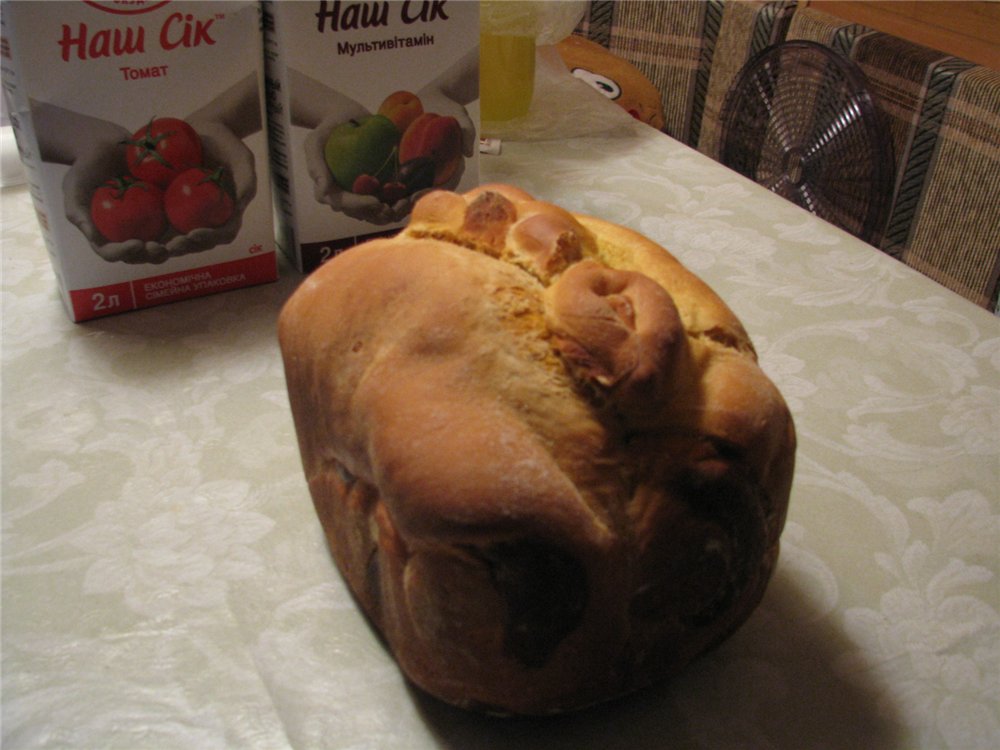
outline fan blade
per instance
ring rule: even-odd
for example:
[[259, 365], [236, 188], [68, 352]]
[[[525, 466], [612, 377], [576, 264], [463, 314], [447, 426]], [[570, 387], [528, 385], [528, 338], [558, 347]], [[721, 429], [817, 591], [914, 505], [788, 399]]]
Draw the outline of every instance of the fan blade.
[[782, 172], [774, 176], [766, 182], [760, 183], [769, 190], [778, 194], [787, 199], [792, 200], [792, 193], [791, 189], [793, 186], [788, 176]]
[[[761, 74], [753, 76], [752, 81], [753, 87], [743, 92], [746, 94], [745, 109], [749, 110], [757, 104], [766, 114], [768, 119], [772, 118], [775, 112], [773, 101], [775, 86], [775, 80], [769, 73], [765, 74], [762, 70]], [[760, 109], [754, 109], [755, 115]]]
[[851, 132], [851, 128], [858, 126], [864, 127], [862, 112], [856, 101], [853, 97], [847, 100], [838, 110], [835, 117], [824, 125], [822, 130], [814, 135], [808, 148], [804, 149], [803, 160], [810, 160], [822, 157], [822, 152], [831, 147], [838, 139]]
[[822, 202], [814, 195], [812, 186], [805, 182], [796, 185], [796, 197], [793, 199], [797, 204], [813, 213], [822, 217], [823, 215], [821, 210]]

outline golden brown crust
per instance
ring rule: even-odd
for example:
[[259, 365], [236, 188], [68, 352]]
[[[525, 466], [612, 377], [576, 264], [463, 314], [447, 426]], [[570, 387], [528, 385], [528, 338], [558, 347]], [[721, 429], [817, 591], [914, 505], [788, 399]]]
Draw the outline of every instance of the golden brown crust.
[[755, 352], [740, 322], [715, 294], [662, 248], [630, 230], [542, 203], [516, 187], [489, 185], [462, 195], [433, 191], [418, 203], [404, 232], [345, 251], [309, 277], [286, 305], [278, 325], [290, 396], [306, 477], [331, 550], [348, 584], [412, 681], [450, 703], [504, 712], [539, 713], [573, 709], [626, 692], [672, 672], [729, 634], [756, 606], [773, 568], [790, 489], [795, 441], [791, 418], [781, 396], [757, 365]]

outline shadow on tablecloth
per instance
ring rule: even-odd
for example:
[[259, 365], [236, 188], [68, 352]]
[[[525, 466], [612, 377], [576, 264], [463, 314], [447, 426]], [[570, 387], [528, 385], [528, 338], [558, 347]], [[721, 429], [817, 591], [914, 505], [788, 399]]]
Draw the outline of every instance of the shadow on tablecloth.
[[776, 576], [760, 608], [733, 637], [669, 682], [576, 714], [544, 719], [504, 719], [478, 716], [443, 704], [412, 688], [421, 716], [442, 747], [457, 750], [676, 750], [681, 748], [801, 750], [805, 748], [844, 749], [901, 747], [902, 741], [898, 711], [887, 689], [870, 673], [850, 672], [838, 666], [845, 655], [857, 650], [831, 617], [814, 618], [804, 589], [790, 576]]

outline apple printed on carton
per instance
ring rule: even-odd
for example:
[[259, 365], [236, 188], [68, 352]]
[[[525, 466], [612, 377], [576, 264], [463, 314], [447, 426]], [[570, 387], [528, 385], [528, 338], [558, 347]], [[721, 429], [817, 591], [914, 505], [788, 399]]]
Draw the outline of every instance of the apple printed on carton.
[[454, 117], [425, 112], [418, 96], [408, 91], [397, 91], [386, 97], [375, 114], [353, 119], [334, 128], [327, 140], [324, 150], [325, 161], [334, 179], [341, 188], [353, 193], [372, 196], [389, 205], [423, 190], [443, 185], [454, 175], [462, 160], [462, 135], [459, 123]]
[[356, 180], [363, 175], [370, 176], [380, 183], [395, 174], [394, 163], [399, 136], [396, 126], [384, 115], [376, 114], [347, 121], [334, 128], [325, 145], [324, 154], [326, 162], [334, 178], [342, 189], [352, 190]]

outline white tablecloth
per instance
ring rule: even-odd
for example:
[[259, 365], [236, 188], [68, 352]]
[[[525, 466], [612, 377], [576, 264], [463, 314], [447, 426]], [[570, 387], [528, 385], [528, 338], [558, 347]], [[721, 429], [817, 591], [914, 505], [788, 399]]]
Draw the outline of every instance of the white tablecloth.
[[2, 747], [163, 748], [628, 748], [997, 748], [1000, 735], [1000, 321], [909, 269], [638, 123], [619, 137], [505, 144], [500, 157], [482, 157], [484, 178], [515, 183], [542, 198], [636, 228], [672, 250], [730, 303], [752, 334], [763, 364], [793, 409], [800, 439], [795, 483], [778, 571], [759, 610], [729, 641], [669, 683], [581, 714], [549, 720], [490, 720], [440, 705], [409, 688], [353, 603], [330, 560], [302, 478], [274, 331], [276, 312], [302, 277], [286, 268], [279, 283], [73, 325], [64, 315], [26, 190], [12, 187], [2, 192], [3, 288], [2, 395]]

